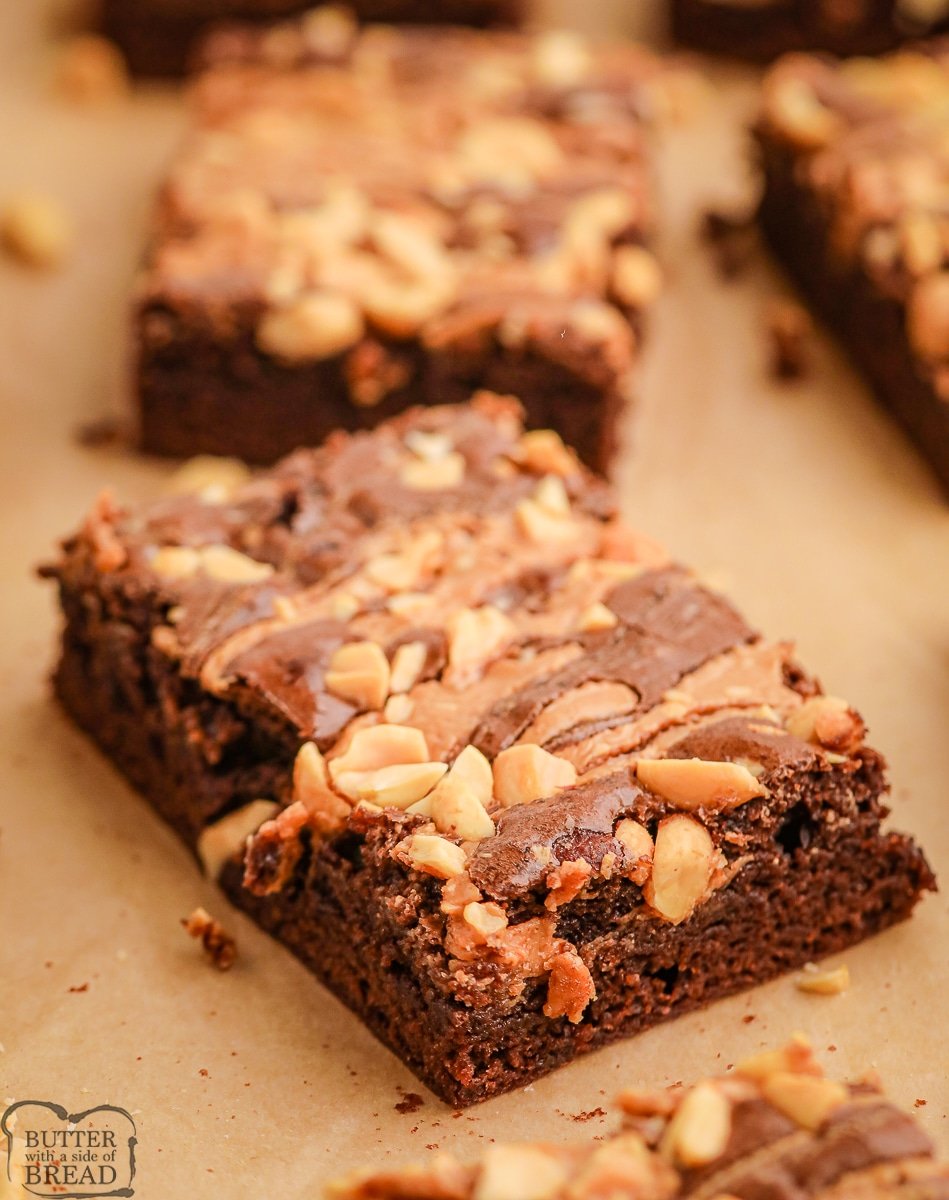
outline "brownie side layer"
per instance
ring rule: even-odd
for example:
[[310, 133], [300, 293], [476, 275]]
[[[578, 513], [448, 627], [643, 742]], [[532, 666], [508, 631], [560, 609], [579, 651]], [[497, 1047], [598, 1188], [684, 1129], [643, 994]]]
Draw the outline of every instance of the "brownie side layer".
[[578, 1024], [544, 1015], [545, 985], [532, 983], [513, 1014], [500, 1005], [474, 1009], [446, 999], [433, 978], [430, 952], [403, 933], [418, 917], [401, 881], [389, 887], [371, 848], [357, 839], [320, 851], [278, 897], [253, 898], [242, 885], [240, 868], [231, 868], [221, 881], [230, 898], [287, 947], [444, 1101], [460, 1108], [526, 1084], [578, 1056], [843, 949], [908, 917], [931, 875], [910, 839], [893, 833], [881, 840], [874, 816], [855, 829], [810, 845], [806, 854], [777, 845], [772, 861], [748, 867], [694, 919], [677, 928], [634, 925], [602, 932], [593, 913], [576, 944], [593, 977], [596, 997]]
[[[122, 50], [133, 73], [142, 76], [181, 76], [186, 73], [193, 48], [211, 23], [226, 20], [268, 22], [302, 13], [313, 6], [308, 0], [206, 0], [184, 4], [159, 0], [101, 0], [100, 27]], [[520, 0], [438, 0], [438, 22], [465, 24], [482, 27], [513, 24], [521, 18]], [[429, 0], [351, 0], [349, 5], [363, 21], [429, 23], [432, 19], [432, 6]]]
[[933, 22], [914, 24], [898, 14], [895, 0], [873, 0], [862, 5], [858, 16], [833, 18], [832, 5], [818, 0], [777, 0], [773, 3], [751, 6], [739, 3], [732, 5], [715, 0], [670, 0], [671, 28], [676, 41], [702, 51], [765, 63], [785, 53], [808, 50], [823, 50], [842, 55], [871, 55], [883, 53], [905, 40], [934, 32]]
[[[161, 302], [143, 307], [138, 315], [140, 413], [139, 437], [147, 452], [179, 458], [202, 454], [235, 456], [252, 463], [270, 464], [299, 447], [321, 443], [335, 430], [368, 430], [409, 407], [464, 401], [479, 388], [524, 397], [525, 420], [532, 429], [555, 428], [589, 466], [605, 469], [616, 450], [619, 419], [630, 397], [602, 360], [593, 361], [578, 348], [574, 359], [552, 343], [519, 346], [502, 345], [494, 328], [477, 329], [431, 352], [405, 345], [394, 347], [400, 363], [408, 365], [409, 382], [369, 408], [353, 404], [342, 358], [290, 367], [260, 353], [249, 335], [222, 342], [198, 324], [188, 329], [186, 316], [169, 316]], [[175, 329], [170, 338], [152, 336], [155, 323]]]
[[757, 139], [765, 186], [757, 217], [770, 247], [813, 308], [837, 334], [855, 365], [864, 373], [881, 405], [897, 418], [931, 466], [944, 489], [949, 493], [949, 403], [935, 392], [932, 374], [923, 371], [906, 338], [906, 306], [893, 296], [884, 294], [858, 263], [843, 263], [832, 242], [828, 213], [812, 189], [802, 182], [795, 153], [760, 131]]

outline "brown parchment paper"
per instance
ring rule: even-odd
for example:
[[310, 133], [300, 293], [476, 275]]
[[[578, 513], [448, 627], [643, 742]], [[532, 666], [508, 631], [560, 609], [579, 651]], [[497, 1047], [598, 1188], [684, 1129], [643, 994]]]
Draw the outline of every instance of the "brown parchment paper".
[[[5, 0], [0, 5], [0, 196], [23, 187], [44, 190], [66, 203], [79, 229], [76, 251], [62, 272], [43, 276], [0, 261], [0, 503], [2, 507], [0, 713], [0, 1100], [51, 1100], [75, 1112], [108, 1102], [131, 1111], [138, 1127], [136, 1195], [144, 1200], [315, 1196], [325, 1180], [354, 1165], [412, 1159], [434, 1146], [474, 1155], [492, 1138], [587, 1138], [610, 1126], [599, 1112], [620, 1084], [662, 1084], [723, 1068], [748, 1053], [804, 1029], [839, 1075], [874, 1067], [949, 1152], [949, 958], [945, 894], [927, 899], [913, 921], [842, 956], [852, 970], [852, 990], [834, 998], [805, 997], [787, 978], [588, 1057], [533, 1086], [459, 1115], [441, 1105], [286, 953], [229, 908], [158, 819], [52, 705], [45, 685], [57, 626], [52, 595], [29, 574], [107, 482], [127, 499], [153, 495], [171, 468], [116, 448], [84, 449], [74, 437], [78, 425], [119, 408], [126, 292], [140, 246], [149, 197], [181, 126], [176, 94], [148, 88], [112, 108], [77, 110], [51, 98], [46, 83], [50, 49], [46, 3]], [[694, 235], [700, 206], [740, 198], [748, 192], [739, 125], [752, 104], [752, 75], [717, 70], [706, 108], [667, 136], [659, 153], [668, 291], [654, 318], [639, 404], [618, 473], [627, 515], [704, 570], [772, 634], [797, 636], [803, 657], [831, 690], [858, 702], [892, 765], [894, 824], [914, 830], [949, 880], [949, 660], [949, 511], [923, 467], [824, 337], [817, 338], [811, 374], [797, 385], [777, 385], [767, 378], [760, 305], [783, 284], [761, 259], [738, 282], [722, 284]], [[546, 0], [545, 19], [572, 19], [587, 29], [654, 27], [655, 9], [631, 0]], [[239, 939], [241, 959], [228, 975], [209, 968], [178, 922], [199, 903], [221, 917]], [[396, 1111], [406, 1092], [422, 1096], [417, 1112]]]

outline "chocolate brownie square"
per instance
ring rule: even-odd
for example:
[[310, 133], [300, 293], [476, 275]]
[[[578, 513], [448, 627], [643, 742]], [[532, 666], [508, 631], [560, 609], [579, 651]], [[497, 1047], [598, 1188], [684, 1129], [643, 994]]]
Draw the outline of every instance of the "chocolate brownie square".
[[204, 477], [198, 493], [127, 511], [104, 498], [46, 573], [58, 580], [65, 621], [56, 690], [65, 707], [188, 842], [234, 900], [294, 953], [443, 1099], [460, 1106], [524, 1084], [587, 1051], [849, 945], [906, 917], [934, 878], [912, 839], [882, 828], [887, 786], [883, 757], [866, 742], [863, 720], [846, 701], [824, 694], [785, 642], [768, 641], [653, 541], [621, 524], [613, 496], [550, 431], [524, 432], [516, 405], [486, 394], [467, 407], [414, 409], [370, 433], [336, 434], [322, 449], [299, 451], [269, 473], [240, 485]]
[[322, 9], [265, 37], [247, 29], [225, 32], [207, 44], [207, 67], [193, 86], [191, 131], [163, 187], [134, 308], [142, 448], [167, 455], [224, 454], [264, 463], [340, 429], [368, 428], [411, 405], [465, 400], [479, 386], [518, 395], [533, 426], [556, 428], [590, 463], [605, 463], [631, 386], [641, 314], [659, 287], [659, 269], [644, 244], [650, 219], [641, 114], [656, 67], [646, 52], [625, 45], [597, 48], [570, 34], [488, 34], [465, 30], [359, 29]]
[[795, 56], [779, 61], [765, 78], [756, 138], [764, 176], [764, 193], [758, 216], [769, 245], [815, 309], [837, 333], [883, 405], [902, 424], [945, 488], [949, 490], [949, 144], [946, 137], [946, 106], [949, 102], [949, 39], [941, 39], [876, 60], [856, 59], [835, 63], [814, 57]]

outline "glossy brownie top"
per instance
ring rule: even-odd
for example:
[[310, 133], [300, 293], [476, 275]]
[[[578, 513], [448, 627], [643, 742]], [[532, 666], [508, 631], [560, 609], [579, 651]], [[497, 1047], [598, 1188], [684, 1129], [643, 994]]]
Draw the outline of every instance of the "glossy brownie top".
[[949, 81], [949, 39], [942, 39], [878, 59], [851, 59], [839, 63], [810, 56], [789, 56], [774, 66], [765, 78], [760, 128], [765, 137], [788, 145], [801, 160], [796, 173], [817, 193], [831, 223], [834, 249], [843, 262], [864, 272], [884, 294], [906, 305], [907, 334], [924, 368], [933, 374], [938, 392], [949, 402]]
[[[281, 890], [308, 842], [350, 829], [374, 839], [379, 854], [428, 888], [448, 922], [446, 949], [458, 963], [500, 956], [508, 963], [515, 992], [530, 975], [553, 969], [548, 1014], [578, 1019], [593, 993], [589, 973], [571, 944], [554, 933], [563, 908], [606, 889], [636, 885], [646, 914], [677, 925], [727, 882], [760, 847], [773, 854], [775, 826], [793, 805], [809, 806], [808, 822], [831, 802], [838, 822], [871, 808], [880, 785], [878, 756], [863, 747], [864, 723], [845, 702], [824, 695], [795, 665], [790, 644], [763, 641], [731, 605], [618, 519], [612, 495], [550, 431], [523, 432], [516, 403], [484, 394], [467, 407], [414, 410], [368, 434], [334, 435], [323, 449], [297, 452], [269, 473], [243, 483], [209, 463], [190, 467], [184, 481], [198, 491], [130, 512], [102, 500], [55, 569], [76, 584], [122, 596], [147, 613], [152, 653], [263, 730], [277, 731], [295, 765], [284, 794], [228, 816], [205, 833], [205, 846], [230, 837], [229, 852], [256, 830], [247, 850], [245, 884], [261, 894]], [[479, 985], [464, 971], [453, 981], [463, 992]]]
[[786, 1200], [820, 1197], [829, 1200], [938, 1199], [949, 1193], [949, 1168], [933, 1160], [933, 1145], [914, 1119], [890, 1103], [873, 1073], [849, 1086], [827, 1079], [805, 1040], [799, 1037], [780, 1050], [767, 1051], [738, 1064], [733, 1072], [692, 1085], [654, 1091], [628, 1090], [617, 1098], [622, 1124], [612, 1136], [587, 1144], [501, 1144], [490, 1147], [478, 1163], [464, 1164], [445, 1152], [431, 1157], [427, 1163], [378, 1171], [363, 1170], [331, 1185], [325, 1194], [335, 1200], [519, 1200], [602, 1200], [606, 1197], [670, 1200], [677, 1196]]
[[258, 351], [283, 363], [313, 362], [345, 355], [352, 402], [370, 407], [385, 395], [384, 373], [374, 369], [379, 344], [420, 340], [432, 350], [457, 343], [472, 354], [484, 338], [497, 335], [508, 346], [538, 343], [613, 377], [627, 368], [635, 346], [627, 316], [647, 304], [659, 286], [657, 265], [640, 243], [650, 215], [643, 166], [642, 113], [654, 101], [648, 85], [658, 72], [646, 52], [630, 46], [595, 47], [568, 33], [529, 36], [456, 29], [357, 28], [339, 9], [324, 9], [266, 32], [236, 28], [212, 37], [191, 93], [192, 125], [163, 189], [140, 295], [149, 313], [144, 336], [160, 345], [171, 312], [221, 339], [251, 335]]

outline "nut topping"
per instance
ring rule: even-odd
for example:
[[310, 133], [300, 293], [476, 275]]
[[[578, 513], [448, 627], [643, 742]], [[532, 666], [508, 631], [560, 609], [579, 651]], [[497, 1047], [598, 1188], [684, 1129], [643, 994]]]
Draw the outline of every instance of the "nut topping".
[[527, 1145], [496, 1145], [488, 1148], [481, 1165], [479, 1177], [474, 1189], [473, 1200], [557, 1200], [567, 1182], [567, 1169], [551, 1152], [539, 1147]]
[[694, 819], [683, 814], [674, 814], [660, 821], [656, 837], [651, 875], [643, 888], [643, 895], [649, 905], [664, 919], [677, 925], [687, 919], [708, 892], [714, 860], [714, 847], [708, 831]]
[[389, 685], [390, 693], [397, 694], [407, 692], [416, 684], [424, 668], [428, 651], [425, 643], [421, 641], [400, 644], [393, 655]]
[[806, 1129], [816, 1131], [834, 1110], [849, 1101], [848, 1089], [843, 1084], [812, 1076], [779, 1071], [769, 1075], [762, 1083], [762, 1092], [766, 1100], [785, 1115]]
[[448, 638], [448, 668], [447, 675], [452, 681], [459, 684], [477, 675], [486, 664], [499, 656], [517, 634], [517, 628], [508, 616], [492, 605], [485, 605], [475, 609], [463, 609], [451, 616], [446, 623]]
[[653, 857], [654, 845], [652, 837], [644, 826], [631, 818], [625, 818], [619, 821], [613, 834], [623, 847], [627, 858], [632, 865], [627, 867], [625, 873], [634, 882], [642, 885], [648, 877]]
[[702, 1082], [688, 1091], [667, 1127], [661, 1143], [661, 1153], [690, 1169], [705, 1166], [716, 1161], [724, 1154], [731, 1134], [731, 1105], [720, 1089], [710, 1082]]
[[814, 970], [808, 971], [806, 966], [804, 973], [795, 980], [796, 987], [803, 992], [820, 995], [836, 995], [844, 992], [850, 987], [850, 976], [848, 966], [844, 964], [834, 969], [824, 972]]
[[504, 808], [527, 803], [552, 795], [576, 782], [577, 774], [573, 764], [533, 744], [522, 744], [501, 751], [493, 762], [494, 792], [496, 800]]
[[355, 773], [355, 778], [346, 772], [337, 778], [337, 786], [349, 795], [353, 785], [359, 799], [367, 801], [380, 807], [390, 807], [404, 809], [420, 801], [429, 794], [445, 773], [447, 769], [444, 763], [430, 762], [414, 764], [397, 764], [366, 773]]
[[612, 291], [619, 302], [629, 308], [641, 309], [649, 306], [657, 299], [662, 287], [662, 273], [654, 256], [641, 245], [625, 245], [617, 248], [613, 258]]
[[701, 808], [712, 810], [731, 809], [758, 797], [767, 796], [767, 790], [747, 768], [736, 763], [707, 761], [694, 759], [640, 759], [637, 764], [637, 777], [644, 787], [661, 796], [680, 809], [691, 812]]
[[225, 864], [242, 849], [249, 836], [255, 832], [267, 821], [273, 818], [281, 807], [276, 802], [261, 799], [252, 802], [228, 814], [205, 828], [199, 836], [196, 849], [206, 875], [209, 879], [216, 880]]
[[162, 546], [151, 559], [150, 566], [156, 573], [170, 579], [180, 579], [189, 578], [197, 574], [201, 566], [201, 555], [197, 549], [185, 546], [170, 546]]
[[380, 646], [370, 641], [346, 643], [333, 654], [325, 679], [326, 688], [334, 694], [354, 704], [362, 710], [377, 710], [383, 708], [389, 691], [390, 675], [389, 663]]
[[597, 601], [588, 607], [581, 615], [578, 627], [582, 632], [598, 632], [615, 627], [618, 623], [618, 618], [603, 602]]
[[449, 778], [466, 783], [485, 807], [489, 806], [492, 800], [494, 781], [491, 765], [483, 753], [472, 745], [468, 745], [458, 754], [449, 771]]
[[416, 458], [405, 463], [400, 471], [400, 480], [406, 487], [421, 491], [440, 490], [458, 487], [465, 480], [466, 462], [464, 456], [457, 452], [452, 452], [439, 459], [426, 459]]
[[323, 360], [342, 354], [358, 342], [364, 333], [363, 318], [355, 303], [344, 295], [335, 293], [312, 293], [301, 297], [288, 305], [265, 314], [257, 328], [256, 339], [261, 351], [291, 363]]
[[548, 429], [526, 431], [521, 437], [514, 457], [516, 462], [527, 470], [536, 474], [555, 475], [567, 477], [577, 474], [579, 468], [577, 460], [573, 454], [564, 444], [558, 433]]
[[59, 266], [66, 257], [71, 247], [74, 235], [70, 218], [60, 204], [46, 196], [29, 194], [18, 196], [6, 201], [0, 209], [0, 245], [27, 266], [43, 269], [51, 269]]
[[463, 779], [450, 773], [438, 783], [430, 798], [431, 816], [439, 832], [468, 841], [478, 840], [493, 836], [495, 829], [494, 823], [472, 786]]
[[328, 834], [340, 828], [350, 811], [349, 805], [331, 789], [325, 762], [317, 746], [311, 742], [306, 742], [299, 750], [294, 763], [293, 774], [293, 799], [303, 804], [309, 816], [311, 825], [321, 833]]
[[274, 569], [271, 564], [258, 561], [226, 545], [204, 546], [200, 552], [202, 569], [207, 576], [218, 582], [230, 584], [250, 584], [264, 581], [274, 574]]
[[465, 869], [466, 857], [461, 847], [443, 837], [427, 834], [414, 834], [400, 842], [396, 849], [401, 851], [413, 868], [441, 879], [446, 880], [462, 873]]
[[499, 905], [493, 902], [484, 903], [480, 902], [470, 902], [464, 908], [462, 914], [464, 921], [470, 926], [485, 940], [507, 927], [508, 923], [507, 915]]
[[831, 696], [816, 696], [807, 700], [789, 715], [785, 723], [788, 732], [801, 739], [838, 753], [854, 752], [862, 743], [865, 727], [859, 715], [842, 699]]
[[797, 1033], [786, 1045], [777, 1050], [764, 1052], [737, 1063], [736, 1074], [752, 1079], [762, 1081], [777, 1073], [789, 1073], [821, 1076], [821, 1069], [814, 1057], [811, 1045], [803, 1035]]
[[425, 763], [430, 760], [425, 737], [421, 730], [412, 727], [392, 724], [381, 724], [358, 729], [353, 735], [344, 753], [330, 759], [327, 764], [331, 778], [336, 781], [342, 773], [373, 771], [392, 765]]

